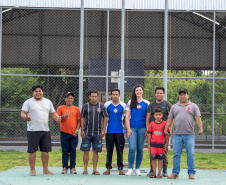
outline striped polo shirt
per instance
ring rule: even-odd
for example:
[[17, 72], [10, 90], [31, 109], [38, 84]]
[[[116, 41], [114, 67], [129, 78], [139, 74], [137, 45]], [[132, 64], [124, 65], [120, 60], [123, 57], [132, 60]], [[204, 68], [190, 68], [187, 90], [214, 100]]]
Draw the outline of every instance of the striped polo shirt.
[[101, 130], [102, 122], [102, 118], [107, 117], [108, 117], [108, 114], [106, 109], [103, 104], [102, 105], [99, 101], [96, 105], [94, 105], [89, 102], [83, 105], [81, 113], [81, 117], [85, 118], [85, 120], [84, 131], [86, 135], [92, 135], [97, 136], [100, 134]]

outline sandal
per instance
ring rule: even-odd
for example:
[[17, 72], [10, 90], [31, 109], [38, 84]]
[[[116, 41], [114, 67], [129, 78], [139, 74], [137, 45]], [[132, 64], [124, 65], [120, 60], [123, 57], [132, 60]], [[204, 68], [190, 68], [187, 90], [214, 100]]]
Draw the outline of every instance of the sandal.
[[54, 175], [54, 173], [48, 170], [49, 171], [43, 171], [43, 174], [46, 175]]
[[32, 172], [30, 172], [29, 175], [32, 176], [36, 176], [36, 172], [34, 171]]
[[157, 178], [161, 178], [163, 177], [159, 174], [158, 173]]
[[93, 175], [99, 175], [101, 174], [97, 171], [92, 172]]
[[152, 174], [154, 175], [150, 175], [150, 178], [156, 178], [156, 175]]
[[75, 167], [74, 169], [73, 167], [70, 171], [71, 174], [77, 174]]
[[149, 177], [154, 175], [154, 173], [153, 172], [149, 172], [146, 176], [148, 176]]
[[119, 175], [125, 175], [125, 172], [123, 171], [119, 171]]
[[110, 172], [108, 171], [106, 171], [102, 174], [105, 175], [110, 175]]
[[83, 171], [82, 175], [83, 174], [88, 174], [88, 171]]

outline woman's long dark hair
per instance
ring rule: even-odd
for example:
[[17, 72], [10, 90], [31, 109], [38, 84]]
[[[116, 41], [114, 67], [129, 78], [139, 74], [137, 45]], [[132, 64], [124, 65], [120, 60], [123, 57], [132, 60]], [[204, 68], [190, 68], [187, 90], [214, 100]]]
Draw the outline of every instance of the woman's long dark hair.
[[142, 85], [138, 84], [133, 88], [131, 99], [130, 109], [132, 110], [132, 108], [136, 108], [137, 106], [137, 97], [135, 93], [136, 88], [141, 87], [144, 92], [144, 87]]

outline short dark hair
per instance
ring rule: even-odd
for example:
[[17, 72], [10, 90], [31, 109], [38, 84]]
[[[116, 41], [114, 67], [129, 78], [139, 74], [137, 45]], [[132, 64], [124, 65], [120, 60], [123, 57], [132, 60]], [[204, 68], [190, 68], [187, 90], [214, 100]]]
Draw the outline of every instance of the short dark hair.
[[155, 92], [155, 94], [157, 90], [162, 90], [165, 95], [165, 91], [164, 87], [159, 86], [161, 87], [156, 87]]
[[89, 96], [93, 93], [97, 93], [98, 96], [98, 91], [96, 90], [92, 90], [90, 91], [89, 92]]
[[42, 89], [42, 92], [44, 90], [43, 86], [39, 84], [35, 84], [37, 85], [32, 86], [32, 90], [33, 92], [38, 88]]
[[156, 107], [155, 112], [156, 113], [163, 113], [163, 111], [161, 107]]
[[118, 91], [120, 95], [120, 90], [116, 88], [111, 90], [111, 95], [113, 91]]

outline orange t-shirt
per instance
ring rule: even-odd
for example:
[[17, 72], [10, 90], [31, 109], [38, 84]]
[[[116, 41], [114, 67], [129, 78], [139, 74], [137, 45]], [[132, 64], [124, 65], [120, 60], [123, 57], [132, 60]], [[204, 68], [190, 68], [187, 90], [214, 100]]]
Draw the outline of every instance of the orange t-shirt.
[[73, 134], [73, 133], [77, 128], [77, 121], [80, 120], [80, 110], [79, 108], [75, 106], [71, 107], [67, 107], [64, 105], [60, 106], [59, 106], [57, 110], [57, 114], [60, 116], [64, 115], [67, 111], [68, 117], [69, 118], [65, 118], [61, 121], [60, 125], [60, 129], [61, 131], [69, 134]]

